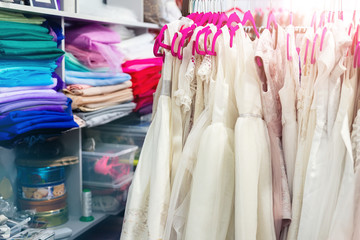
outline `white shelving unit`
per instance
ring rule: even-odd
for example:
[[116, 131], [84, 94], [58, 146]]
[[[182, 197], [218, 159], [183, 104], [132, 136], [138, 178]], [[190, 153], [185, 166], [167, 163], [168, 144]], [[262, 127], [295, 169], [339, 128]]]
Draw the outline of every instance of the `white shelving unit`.
[[86, 14], [72, 13], [58, 10], [35, 7], [24, 5], [8, 3], [4, 2], [0, 2], [0, 10], [4, 10], [9, 11], [37, 15], [48, 17], [57, 18], [62, 18], [66, 21], [75, 21], [73, 20], [81, 21], [96, 22], [100, 23], [113, 24], [117, 24], [127, 26], [125, 27], [138, 28], [159, 29], [158, 25], [152, 23], [138, 22], [131, 22], [114, 19], [103, 17], [87, 15]]
[[[68, 194], [69, 221], [65, 224], [58, 227], [58, 228], [65, 227], [71, 228], [73, 232], [71, 237], [68, 239], [74, 239], [86, 231], [106, 218], [108, 215], [101, 213], [94, 213], [95, 220], [91, 222], [83, 222], [79, 221], [81, 214], [82, 170], [81, 129], [77, 129], [66, 132], [61, 136], [61, 140], [65, 148], [66, 155], [73, 156], [77, 156], [80, 163], [66, 167], [66, 186]], [[65, 24], [68, 23], [81, 21], [82, 22], [95, 22], [105, 24], [118, 24], [137, 30], [134, 32], [139, 33], [145, 32], [149, 29], [159, 29], [159, 26], [155, 24], [142, 22], [127, 22], [109, 18], [86, 15], [84, 14], [72, 13], [50, 9], [0, 2], [0, 11], [6, 11], [17, 12], [29, 15], [43, 16], [54, 20], [64, 28]], [[0, 147], [0, 178], [1, 176], [1, 167], [6, 165], [5, 170], [10, 169], [14, 171], [15, 165], [15, 159], [16, 155], [14, 150], [10, 150]], [[64, 73], [65, 65], [63, 60], [62, 66], [55, 71], [61, 76], [64, 77]], [[12, 184], [15, 184], [15, 176], [11, 175]], [[64, 50], [65, 48], [64, 41], [60, 47]]]

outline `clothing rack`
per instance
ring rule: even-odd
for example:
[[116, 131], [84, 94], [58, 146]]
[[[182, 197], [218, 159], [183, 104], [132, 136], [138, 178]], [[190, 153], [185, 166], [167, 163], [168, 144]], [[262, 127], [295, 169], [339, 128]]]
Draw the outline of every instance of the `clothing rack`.
[[[303, 34], [306, 33], [307, 29], [311, 28], [309, 27], [299, 26], [295, 26], [294, 29], [295, 33]], [[252, 26], [244, 26], [244, 31], [248, 33], [253, 33], [254, 31]], [[258, 28], [258, 32], [261, 33], [267, 28], [262, 26]]]

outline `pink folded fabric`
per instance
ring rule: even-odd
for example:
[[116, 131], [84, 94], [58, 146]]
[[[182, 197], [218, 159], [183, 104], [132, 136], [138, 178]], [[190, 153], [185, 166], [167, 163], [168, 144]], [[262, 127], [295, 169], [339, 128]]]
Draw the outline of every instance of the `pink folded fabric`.
[[93, 69], [109, 67], [109, 64], [104, 57], [104, 56], [97, 52], [81, 49], [71, 44], [66, 44], [66, 49], [65, 47], [66, 52], [70, 52], [72, 54], [83, 64], [88, 67]]
[[89, 24], [79, 27], [75, 27], [66, 29], [66, 44], [71, 44], [79, 48], [97, 52], [101, 54], [106, 60], [111, 68], [116, 71], [121, 71], [121, 63], [124, 57], [117, 49], [116, 46], [111, 45], [120, 43], [120, 36], [114, 31], [106, 27], [99, 24], [93, 23], [94, 24]]
[[163, 62], [162, 58], [150, 58], [146, 59], [141, 59], [128, 61], [123, 64], [122, 65], [123, 71], [127, 73], [131, 73], [140, 71], [150, 67], [161, 66], [162, 66]]
[[92, 87], [93, 86], [81, 84], [70, 84], [72, 85], [67, 85], [66, 89], [71, 92], [76, 90], [80, 90]]

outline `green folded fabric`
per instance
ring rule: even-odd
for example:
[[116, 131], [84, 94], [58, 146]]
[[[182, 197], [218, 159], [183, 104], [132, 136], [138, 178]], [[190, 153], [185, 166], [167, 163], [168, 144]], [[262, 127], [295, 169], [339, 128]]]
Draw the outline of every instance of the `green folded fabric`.
[[74, 71], [85, 72], [90, 72], [91, 70], [78, 61], [76, 57], [74, 57], [71, 53], [67, 52], [65, 54], [65, 69]]
[[41, 17], [25, 17], [23, 14], [19, 13], [12, 12], [6, 11], [0, 11], [0, 20], [2, 21], [15, 22], [29, 24], [36, 24], [41, 25], [44, 21], [45, 23], [46, 19]]
[[0, 39], [5, 40], [9, 40], [28, 41], [52, 41], [54, 37], [46, 33], [42, 33], [38, 32], [24, 30], [20, 32], [20, 31], [14, 29], [10, 29], [5, 31], [0, 31]]
[[14, 22], [4, 21], [0, 21], [0, 32], [2, 31], [6, 31], [12, 29], [12, 30], [16, 30], [20, 32], [24, 30], [26, 31], [30, 31], [44, 33], [48, 33], [49, 31], [47, 28], [39, 25], [31, 24], [20, 23]]
[[9, 49], [30, 49], [35, 50], [38, 48], [42, 49], [49, 48], [49, 49], [53, 48], [57, 48], [57, 43], [53, 41], [29, 41], [23, 42], [25, 41], [7, 40], [0, 40], [0, 48]]
[[65, 52], [60, 49], [56, 48], [43, 48], [23, 49], [13, 49], [8, 48], [4, 49], [0, 49], [0, 59], [6, 59], [17, 60], [21, 59], [34, 60], [55, 59], [63, 55], [64, 53]]

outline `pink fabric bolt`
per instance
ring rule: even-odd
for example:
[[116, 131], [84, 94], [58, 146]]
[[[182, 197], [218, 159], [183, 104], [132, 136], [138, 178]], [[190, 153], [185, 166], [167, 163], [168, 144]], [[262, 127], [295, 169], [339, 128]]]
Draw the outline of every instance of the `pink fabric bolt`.
[[88, 67], [93, 69], [109, 67], [109, 64], [102, 54], [93, 51], [81, 49], [71, 44], [67, 44], [65, 49], [68, 53], [69, 52], [75, 56], [81, 63]]
[[97, 52], [101, 54], [106, 60], [111, 68], [116, 71], [121, 71], [121, 64], [123, 59], [123, 55], [118, 51], [116, 47], [111, 44], [115, 44], [120, 43], [121, 40], [118, 34], [112, 30], [106, 27], [99, 24], [89, 24], [84, 26], [74, 28], [70, 28], [66, 30], [66, 43], [71, 44], [79, 48]]

